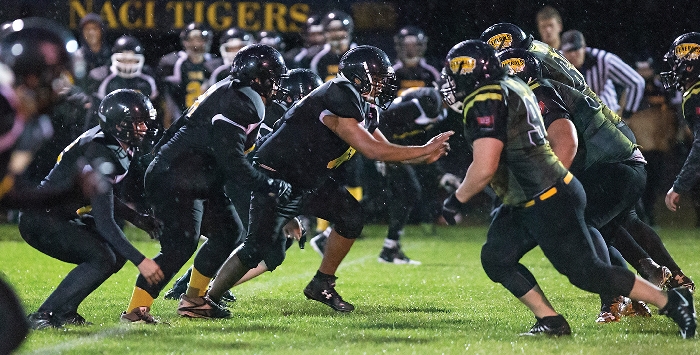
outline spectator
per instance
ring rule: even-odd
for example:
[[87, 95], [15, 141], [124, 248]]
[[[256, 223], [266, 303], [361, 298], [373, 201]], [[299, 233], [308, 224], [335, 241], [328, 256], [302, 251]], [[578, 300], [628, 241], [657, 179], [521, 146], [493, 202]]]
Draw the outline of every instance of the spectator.
[[554, 7], [547, 5], [542, 8], [537, 12], [536, 19], [538, 30], [541, 40], [556, 49], [559, 49], [561, 44], [561, 40], [560, 36], [563, 28], [562, 19], [558, 11]]

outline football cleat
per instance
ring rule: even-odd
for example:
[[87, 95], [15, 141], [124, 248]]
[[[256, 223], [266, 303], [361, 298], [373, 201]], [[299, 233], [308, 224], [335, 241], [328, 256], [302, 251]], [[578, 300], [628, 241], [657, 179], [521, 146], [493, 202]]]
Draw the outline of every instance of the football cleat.
[[693, 293], [695, 288], [694, 283], [690, 278], [685, 275], [682, 271], [678, 270], [672, 272], [672, 276], [668, 280], [664, 286], [668, 290], [679, 287], [684, 287], [688, 289]]
[[598, 316], [596, 320], [596, 323], [600, 323], [600, 324], [616, 322], [620, 320], [619, 318], [615, 316], [612, 312], [608, 311], [601, 311]]
[[350, 312], [354, 310], [354, 306], [348, 302], [344, 301], [334, 288], [336, 284], [335, 281], [337, 277], [333, 277], [325, 279], [314, 277], [304, 290], [304, 295], [309, 299], [318, 301], [327, 305], [338, 312]]
[[229, 303], [235, 302], [237, 299], [233, 293], [229, 290], [227, 290], [221, 297], [221, 301]]
[[137, 307], [128, 312], [124, 312], [121, 314], [120, 321], [127, 323], [136, 323], [157, 324], [158, 322], [150, 313], [150, 307]]
[[561, 314], [556, 316], [552, 316], [540, 318], [536, 317], [536, 323], [532, 327], [527, 333], [523, 333], [520, 335], [527, 336], [534, 336], [542, 334], [552, 336], [556, 336], [571, 335], [571, 330], [569, 325], [565, 318]]
[[422, 263], [419, 261], [413, 260], [407, 257], [403, 252], [398, 244], [396, 247], [392, 248], [383, 247], [383, 248], [378, 258], [378, 262], [383, 263], [402, 264], [419, 265]]
[[652, 315], [651, 311], [647, 305], [643, 301], [630, 300], [628, 307], [626, 307], [622, 315], [627, 317], [632, 316], [649, 317], [653, 316]]
[[650, 258], [647, 258], [639, 260], [640, 268], [639, 273], [646, 279], [653, 284], [658, 287], [662, 287], [672, 276], [671, 272], [666, 266], [661, 266], [655, 262]]
[[681, 337], [685, 339], [692, 338], [695, 336], [696, 326], [697, 326], [696, 315], [694, 307], [692, 293], [686, 287], [679, 287], [668, 291], [668, 301], [665, 307], [659, 310], [659, 314], [664, 315], [674, 320], [675, 323], [679, 326]]
[[191, 298], [185, 295], [182, 295], [180, 301], [177, 311], [178, 314], [185, 317], [196, 318], [228, 318], [231, 316], [231, 312], [221, 305], [213, 301], [207, 296]]
[[629, 314], [632, 300], [627, 297], [621, 296], [617, 296], [610, 305], [609, 309], [612, 314], [616, 319], [617, 322], [625, 315]]
[[75, 325], [82, 326], [88, 325], [92, 325], [92, 323], [87, 321], [83, 316], [76, 312], [73, 312], [63, 317], [63, 324]]
[[35, 330], [38, 330], [50, 328], [61, 328], [62, 326], [61, 322], [54, 316], [53, 312], [47, 311], [42, 311], [29, 314], [27, 318], [30, 327]]

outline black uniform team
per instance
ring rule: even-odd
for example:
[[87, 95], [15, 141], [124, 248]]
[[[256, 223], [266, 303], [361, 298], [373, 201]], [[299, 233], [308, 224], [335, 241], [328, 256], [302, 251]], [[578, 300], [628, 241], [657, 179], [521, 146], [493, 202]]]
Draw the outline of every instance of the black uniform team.
[[[441, 73], [423, 58], [428, 38], [418, 27], [406, 26], [395, 37], [398, 59], [393, 65], [382, 49], [352, 43], [353, 19], [340, 10], [309, 18], [304, 29], [304, 47], [282, 54], [278, 35], [257, 39], [252, 34], [234, 27], [222, 33], [219, 59], [209, 53], [214, 33], [198, 23], [187, 24], [180, 37], [183, 49], [164, 56], [155, 70], [144, 64], [144, 48], [134, 36], [121, 36], [110, 49], [102, 40], [100, 16], [87, 15], [80, 24], [85, 43], [77, 53], [65, 53], [72, 36], [51, 20], [27, 19], [24, 26], [3, 26], [0, 35], [0, 69], [13, 70], [16, 82], [4, 84], [0, 101], [1, 205], [22, 210], [18, 230], [29, 245], [52, 257], [75, 265], [41, 306], [28, 316], [28, 325], [35, 329], [89, 323], [77, 312], [81, 302], [129, 260], [140, 269], [132, 296], [120, 319], [125, 322], [158, 323], [150, 313], [153, 302], [196, 251], [191, 272], [168, 295], [180, 298], [177, 313], [186, 317], [225, 318], [231, 315], [224, 302], [229, 288], [279, 266], [294, 239], [303, 247], [305, 232], [296, 216], [313, 216], [328, 221], [332, 227], [311, 241], [323, 257], [317, 272], [302, 293], [340, 312], [354, 311], [354, 306], [336, 291], [336, 270], [363, 229], [362, 203], [353, 195], [347, 171], [359, 157], [374, 161], [387, 182], [389, 230], [378, 261], [419, 265], [403, 253], [398, 242], [413, 206], [431, 206], [440, 177], [451, 193], [442, 205], [421, 213], [428, 222], [440, 214], [452, 225], [464, 203], [489, 186], [498, 198], [481, 256], [487, 277], [502, 285], [535, 314], [535, 324], [526, 334], [568, 335], [572, 332], [565, 318], [556, 312], [533, 276], [519, 259], [538, 245], [555, 268], [579, 288], [602, 295], [598, 322], [611, 322], [629, 314], [651, 315], [645, 303], [651, 303], [678, 324], [682, 338], [695, 337], [696, 321], [692, 297], [694, 285], [665, 249], [658, 235], [638, 218], [634, 209], [646, 183], [645, 162], [630, 128], [592, 92], [579, 72], [556, 49], [533, 39], [514, 24], [500, 23], [485, 30], [480, 38], [457, 43], [448, 53]], [[683, 113], [695, 135], [694, 146], [665, 200], [669, 209], [676, 210], [680, 197], [690, 191], [700, 178], [700, 32], [678, 36], [665, 56], [671, 70], [661, 74], [665, 87], [683, 92]], [[62, 105], [74, 105], [80, 134], [68, 145], [63, 138], [55, 166], [39, 172], [44, 178], [39, 187], [23, 185], [20, 177], [43, 142], [25, 137], [41, 137], [36, 118], [55, 104], [58, 97], [64, 98]], [[450, 117], [473, 151], [453, 148], [449, 157], [472, 155], [464, 179], [450, 178], [435, 162], [448, 154], [453, 131], [444, 128]], [[126, 220], [160, 240], [160, 253], [149, 259], [130, 244], [119, 226]], [[25, 325], [21, 308], [5, 283], [0, 289], [1, 321]], [[54, 56], [43, 52], [19, 53], [11, 46], [42, 40], [59, 48]], [[0, 333], [8, 352], [18, 345], [27, 330], [7, 335], [2, 323]], [[197, 251], [201, 234], [208, 238]], [[626, 269], [626, 260], [641, 276]]]

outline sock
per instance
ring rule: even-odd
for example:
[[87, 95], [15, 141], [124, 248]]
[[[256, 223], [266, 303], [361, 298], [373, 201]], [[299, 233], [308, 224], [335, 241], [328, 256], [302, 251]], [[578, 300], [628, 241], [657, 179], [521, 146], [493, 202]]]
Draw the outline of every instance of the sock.
[[387, 238], [384, 241], [384, 247], [390, 249], [396, 248], [398, 244], [398, 242], [399, 241]]
[[126, 311], [128, 314], [132, 310], [138, 307], [147, 307], [150, 309], [152, 305], [154, 300], [149, 293], [139, 287], [135, 287], [129, 304]]
[[363, 196], [363, 188], [360, 186], [356, 187], [345, 187], [356, 200], [361, 201]]
[[314, 277], [315, 278], [323, 280], [324, 279], [335, 279], [335, 277], [334, 275], [330, 275], [323, 273], [319, 271], [318, 270]]
[[194, 266], [192, 269], [192, 273], [186, 294], [188, 298], [189, 297], [202, 297], [206, 294], [211, 278], [203, 275], [197, 270]]
[[317, 233], [320, 233], [325, 230], [329, 227], [329, 222], [323, 219], [319, 218], [317, 218], [317, 222], [316, 229]]

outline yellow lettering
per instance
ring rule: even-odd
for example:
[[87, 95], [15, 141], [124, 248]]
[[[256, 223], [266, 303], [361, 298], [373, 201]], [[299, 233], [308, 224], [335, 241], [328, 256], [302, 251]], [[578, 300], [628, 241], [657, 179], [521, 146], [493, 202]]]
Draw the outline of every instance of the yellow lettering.
[[286, 32], [287, 30], [285, 16], [287, 12], [287, 9], [285, 5], [280, 3], [266, 3], [264, 11], [264, 30], [276, 30], [282, 32]]
[[330, 169], [334, 169], [336, 168], [346, 161], [347, 161], [354, 155], [356, 151], [353, 147], [349, 147], [341, 156], [331, 161], [327, 164], [327, 168]]
[[194, 12], [194, 21], [199, 23], [203, 23], [204, 21], [204, 14], [205, 2], [203, 1], [196, 1], [194, 7], [195, 5]]
[[238, 2], [238, 27], [245, 30], [256, 31], [260, 30], [261, 24], [259, 20], [256, 20], [256, 14], [260, 9], [260, 3], [252, 2]]
[[[80, 2], [76, 0], [71, 0], [69, 3], [69, 27], [72, 29], [77, 29], [80, 19], [86, 15], [88, 11], [85, 6], [84, 8]], [[91, 9], [91, 6], [87, 8]]]
[[137, 9], [141, 9], [143, 3], [130, 0], [122, 4], [119, 10], [119, 17], [123, 27], [129, 29], [139, 28], [143, 26], [143, 22], [141, 18], [137, 18], [132, 23], [130, 20], [129, 11], [131, 7]]
[[188, 72], [188, 79], [194, 81], [204, 81], [204, 73], [200, 71], [196, 71], [198, 72]]
[[232, 17], [227, 15], [223, 16], [219, 15], [218, 8], [223, 8], [225, 13], [230, 13], [232, 8], [230, 2], [221, 1], [217, 1], [209, 6], [207, 10], [207, 20], [210, 25], [214, 30], [219, 31], [224, 30], [232, 26], [233, 21]]
[[173, 28], [182, 28], [185, 26], [184, 17], [184, 3], [180, 1], [174, 1], [166, 3], [166, 10], [172, 10], [174, 19], [173, 20]]
[[102, 7], [100, 15], [104, 21], [106, 21], [108, 27], [112, 29], [119, 28], [119, 22], [117, 21], [117, 17], [114, 11], [114, 9], [110, 1], [105, 1]]
[[291, 20], [288, 24], [287, 30], [290, 32], [300, 32], [302, 28], [300, 25], [304, 24], [309, 15], [310, 11], [309, 5], [304, 3], [297, 3], [290, 6], [289, 11], [289, 16]]
[[202, 94], [201, 89], [201, 83], [196, 81], [190, 81], [186, 86], [186, 91], [187, 93], [185, 98], [186, 104], [187, 107], [191, 106], [199, 96], [200, 95]]
[[147, 3], [146, 1], [145, 16], [146, 21], [145, 24], [145, 28], [155, 28], [155, 11], [154, 13], [155, 5], [155, 1], [148, 1]]

